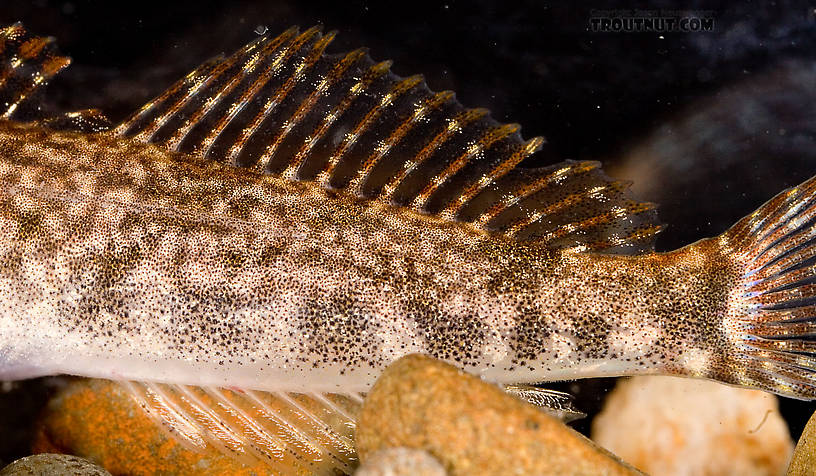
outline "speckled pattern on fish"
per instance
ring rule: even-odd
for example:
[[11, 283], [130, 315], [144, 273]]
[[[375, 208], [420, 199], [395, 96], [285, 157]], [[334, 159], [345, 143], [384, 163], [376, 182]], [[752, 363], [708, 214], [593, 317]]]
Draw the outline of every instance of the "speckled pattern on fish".
[[[224, 384], [273, 389], [363, 390], [384, 366], [407, 352], [427, 352], [503, 381], [534, 381], [555, 372], [572, 372], [570, 362], [619, 360], [646, 371], [669, 364], [704, 323], [709, 310], [695, 305], [695, 296], [702, 292], [725, 304], [725, 286], [712, 279], [692, 281], [709, 263], [702, 260], [666, 269], [673, 258], [653, 254], [652, 259], [556, 253], [543, 246], [519, 242], [412, 212], [340, 197], [310, 183], [294, 183], [184, 156], [174, 157], [152, 146], [98, 134], [55, 133], [7, 123], [0, 134], [0, 180], [6, 184], [2, 194], [2, 274], [7, 297], [3, 316], [28, 315], [30, 320], [16, 330], [14, 341], [30, 341], [18, 356], [8, 348], [7, 361], [24, 361], [36, 352], [41, 366], [77, 374], [85, 363], [73, 354], [80, 345], [85, 358], [124, 358], [144, 362], [143, 370], [130, 369], [128, 377], [152, 380], [158, 370], [189, 373], [192, 383]], [[684, 313], [683, 325], [666, 329], [662, 315]], [[695, 346], [724, 340], [714, 328]], [[99, 368], [100, 376], [114, 376], [108, 368]], [[312, 372], [325, 375], [310, 385]], [[54, 356], [47, 365], [41, 359], [46, 353]], [[696, 293], [677, 292], [696, 286]]]
[[722, 235], [669, 253], [653, 253], [652, 242], [659, 228], [653, 206], [628, 199], [625, 184], [605, 177], [596, 162], [567, 162], [532, 170], [518, 165], [538, 149], [543, 139], [522, 140], [517, 126], [497, 124], [483, 109], [464, 109], [449, 92], [432, 93], [418, 77], [400, 78], [359, 50], [335, 55], [324, 53], [333, 36], [313, 29], [257, 39], [232, 56], [208, 61], [114, 129], [93, 111], [23, 122], [29, 95], [66, 63], [17, 25], [0, 30], [4, 71], [0, 96], [7, 98], [0, 133], [0, 377], [8, 379], [62, 373], [122, 380], [288, 392], [365, 392], [386, 365], [409, 352], [431, 354], [498, 383], [523, 383], [587, 377], [662, 373], [710, 378], [805, 399], [816, 399], [816, 343], [804, 337], [814, 332], [814, 266], [807, 260], [816, 254], [816, 178], [782, 193]]

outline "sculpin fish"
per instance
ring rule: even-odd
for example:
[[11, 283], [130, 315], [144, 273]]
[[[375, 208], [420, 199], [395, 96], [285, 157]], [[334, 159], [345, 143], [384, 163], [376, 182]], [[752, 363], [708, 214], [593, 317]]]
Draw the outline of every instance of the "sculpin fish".
[[[517, 125], [498, 124], [484, 109], [466, 109], [448, 92], [430, 92], [419, 75], [401, 79], [361, 50], [336, 55], [324, 52], [334, 36], [316, 28], [257, 39], [233, 55], [208, 61], [120, 124], [111, 126], [97, 110], [44, 118], [39, 110], [41, 86], [68, 63], [50, 42], [14, 25], [0, 31], [0, 222], [0, 379], [66, 374], [120, 380], [182, 438], [195, 442], [233, 436], [232, 452], [265, 456], [262, 424], [251, 432], [225, 422], [196, 392], [203, 389], [223, 407], [240, 406], [237, 394], [258, 404], [234, 411], [251, 421], [260, 401], [260, 392], [268, 392], [301, 414], [290, 392], [309, 394], [330, 412], [345, 413], [327, 392], [359, 400], [387, 364], [408, 353], [428, 353], [500, 384], [518, 384], [601, 376], [668, 374], [707, 378], [800, 399], [816, 399], [815, 312], [816, 178], [781, 193], [720, 236], [667, 253], [654, 253], [653, 241], [660, 228], [653, 205], [628, 198], [627, 183], [607, 178], [597, 162], [568, 161], [543, 168], [524, 167], [543, 139], [522, 140]], [[343, 470], [351, 456], [330, 454]]]

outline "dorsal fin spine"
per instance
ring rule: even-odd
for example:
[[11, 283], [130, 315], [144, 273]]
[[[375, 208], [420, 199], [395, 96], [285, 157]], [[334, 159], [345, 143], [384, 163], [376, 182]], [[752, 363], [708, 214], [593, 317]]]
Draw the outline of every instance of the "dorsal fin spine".
[[[209, 95], [200, 107], [191, 114], [189, 118], [185, 120], [185, 125], [178, 128], [170, 138], [165, 141], [168, 148], [172, 150], [177, 151], [180, 144], [197, 122], [209, 112], [217, 103], [218, 98], [232, 90], [238, 82], [240, 75], [234, 75], [224, 85]], [[212, 83], [216, 80], [231, 67], [239, 61], [243, 59], [259, 46], [261, 42], [256, 39], [241, 50], [224, 61], [210, 74], [206, 84]]]
[[[317, 100], [353, 65], [366, 55], [366, 49], [358, 49], [347, 54], [339, 61], [335, 65], [331, 72], [323, 78], [315, 89], [306, 100], [302, 102], [298, 109], [293, 115], [287, 123], [286, 129], [269, 148], [267, 152], [270, 156], [274, 153], [292, 128], [299, 124], [304, 117], [309, 113]], [[305, 156], [298, 154], [290, 162], [281, 174], [285, 178], [296, 181]]]
[[[54, 40], [50, 37], [29, 37], [24, 27], [19, 22], [10, 26], [0, 29], [0, 90], [3, 94], [4, 103], [0, 105], [0, 118], [11, 119], [21, 106], [33, 93], [41, 88], [56, 74], [70, 64], [70, 58], [55, 54], [53, 46]], [[18, 71], [21, 66], [28, 63], [32, 67], [30, 72], [25, 69]]]
[[442, 211], [443, 216], [456, 217], [461, 208], [483, 190], [540, 148], [544, 141], [543, 137], [536, 137], [526, 142], [508, 157], [504, 159], [494, 166], [492, 170], [487, 173], [479, 180], [473, 183], [469, 186], [454, 200]]
[[[283, 65], [292, 57], [309, 41], [320, 32], [320, 28], [316, 26], [305, 31], [296, 37], [284, 48], [279, 52], [268, 69], [268, 73], [259, 77], [253, 84], [248, 92], [253, 91], [252, 96], [244, 95], [247, 100], [253, 98], [267, 83], [274, 75], [278, 73]], [[241, 133], [227, 153], [227, 162], [236, 166], [238, 165], [237, 159], [247, 141], [255, 132], [263, 120], [276, 104], [273, 102], [274, 98], [270, 98], [267, 102], [263, 110], [258, 113], [250, 124], [242, 128]]]
[[[454, 98], [454, 93], [451, 91], [442, 91], [428, 98], [420, 105], [414, 108], [412, 114], [402, 120], [399, 126], [396, 127], [389, 136], [363, 163], [359, 168], [356, 175], [348, 185], [350, 192], [363, 197], [363, 187], [371, 172], [374, 168], [388, 153], [396, 144], [400, 142], [416, 123], [420, 121], [430, 112], [440, 107]], [[389, 197], [394, 190], [384, 190], [382, 193]], [[403, 164], [403, 167], [410, 166], [410, 160]]]
[[[414, 124], [422, 120], [426, 114], [442, 106], [455, 98], [455, 94], [451, 91], [443, 91], [427, 99], [421, 107], [415, 109], [413, 114], [397, 128], [387, 142], [387, 149], [377, 158], [377, 162], [381, 161], [383, 156], [400, 140], [403, 138]], [[380, 194], [388, 199], [393, 201], [393, 194], [395, 190], [404, 176], [407, 169], [413, 169], [417, 163], [415, 159], [408, 158], [401, 166], [381, 190]], [[357, 184], [356, 194], [362, 196], [362, 178]], [[366, 174], [369, 174], [374, 165], [372, 162], [371, 167], [367, 167]]]
[[[488, 149], [496, 143], [517, 132], [521, 127], [517, 124], [506, 124], [493, 128], [481, 136], [477, 142], [472, 144], [462, 153], [448, 164], [444, 169], [436, 174], [431, 180], [433, 183], [443, 184], [458, 172], [473, 158], [483, 151]], [[454, 220], [456, 216], [444, 210], [439, 214], [446, 219]]]
[[[601, 223], [608, 222], [615, 218], [619, 218], [644, 212], [653, 209], [656, 205], [649, 203], [638, 203], [625, 207], [617, 207], [605, 213], [588, 218], [578, 222], [569, 223], [555, 230], [544, 235], [543, 239], [548, 240], [558, 239], [575, 232], [597, 225]], [[511, 233], [512, 237], [516, 233]], [[539, 215], [537, 219], [542, 217]]]
[[[185, 86], [194, 82], [196, 78], [201, 77], [204, 73], [213, 67], [215, 59], [210, 59], [199, 66], [164, 91], [156, 98], [146, 103], [113, 130], [115, 135], [123, 136], [131, 133], [136, 123], [146, 116], [156, 105], [166, 100]], [[135, 134], [134, 138], [138, 139], [143, 136]]]
[[[293, 78], [297, 78], [309, 56], [308, 54], [298, 65], [283, 86], [279, 87], [274, 95], [268, 98], [262, 110], [258, 112], [248, 126], [242, 129], [240, 137], [231, 147], [228, 153], [228, 162], [237, 165], [237, 159], [247, 142], [255, 133], [271, 112], [276, 108], [280, 101], [288, 92], [292, 85], [287, 86]], [[269, 73], [266, 77], [258, 78], [263, 81], [257, 86], [260, 90], [268, 81], [290, 57], [294, 56], [298, 51], [320, 34], [320, 26], [315, 26], [303, 32], [275, 59]]]
[[[541, 137], [523, 141], [517, 125], [498, 125], [485, 110], [467, 110], [448, 92], [435, 93], [426, 87], [420, 75], [402, 78], [387, 71], [391, 63], [375, 64], [361, 49], [338, 55], [324, 54], [334, 32], [321, 36], [317, 26], [299, 34], [294, 29], [274, 41], [260, 40], [260, 48], [240, 50], [229, 58], [198, 69], [195, 76], [156, 101], [152, 110], [118, 128], [171, 149], [294, 181], [308, 180], [328, 189], [337, 188], [349, 195], [433, 215], [437, 220], [463, 221], [480, 233], [501, 233], [525, 241], [545, 242], [554, 249], [595, 248], [614, 253], [634, 253], [648, 250], [651, 245], [647, 235], [656, 223], [656, 213], [624, 214], [636, 211], [630, 198], [593, 164], [568, 161], [553, 167], [522, 168], [520, 164], [543, 144]], [[564, 195], [584, 190], [583, 197], [564, 200]], [[38, 44], [30, 44], [24, 50], [36, 51]], [[554, 215], [542, 219], [548, 210]]]
[[[0, 53], [4, 53], [6, 49], [6, 43], [24, 35], [25, 31], [21, 23], [18, 22], [8, 27], [3, 28], [1, 31], [0, 39], [3, 40], [0, 44]], [[4, 86], [8, 79], [14, 71], [22, 62], [22, 58], [15, 56], [12, 60], [10, 69], [0, 72], [0, 87]]]
[[[274, 106], [266, 111], [264, 119], [268, 116], [272, 109], [281, 103], [294, 88], [305, 76], [310, 69], [318, 62], [326, 48], [336, 36], [336, 31], [331, 31], [317, 40], [312, 46], [303, 61], [302, 60], [293, 73], [278, 90], [274, 97]], [[259, 172], [263, 172], [267, 171], [275, 150], [267, 146], [260, 158], [257, 159], [253, 168]], [[286, 125], [288, 121], [284, 121], [284, 127], [280, 129], [276, 137], [272, 142], [273, 146], [279, 138], [287, 132]]]
[[345, 154], [356, 142], [359, 137], [371, 124], [375, 119], [381, 115], [386, 108], [392, 104], [394, 100], [422, 83], [424, 80], [422, 75], [415, 75], [406, 78], [399, 82], [373, 106], [357, 124], [350, 133], [347, 134], [330, 157], [324, 169], [318, 177], [318, 182], [326, 188], [331, 188], [331, 180], [333, 176], [334, 170]]
[[[239, 99], [230, 105], [227, 114], [219, 119], [198, 147], [199, 153], [204, 157], [208, 156], [213, 145], [225, 129], [245, 106], [250, 98], [254, 96], [260, 88], [266, 81], [266, 77], [260, 75], [241, 95]], [[251, 73], [271, 55], [277, 53], [277, 57], [272, 62], [268, 68], [269, 71], [274, 71], [281, 64], [281, 59], [289, 49], [287, 45], [298, 33], [298, 27], [291, 27], [280, 35], [265, 44], [261, 51], [253, 55], [246, 68], [242, 73], [247, 75]]]
[[[166, 122], [194, 96], [208, 81], [212, 72], [217, 68], [223, 59], [219, 56], [210, 60], [192, 73], [176, 87], [172, 88], [168, 92], [167, 98], [189, 84], [187, 92], [180, 97], [163, 113], [157, 118], [150, 122], [143, 130], [136, 134], [134, 138], [139, 141], [146, 142], [150, 142], [157, 131], [166, 124]], [[149, 112], [153, 107], [152, 103], [145, 111], [145, 113]]]
[[[449, 121], [447, 125], [418, 153], [413, 165], [409, 168], [405, 168], [386, 185], [387, 190], [394, 190], [400, 182], [420, 165], [430, 158], [436, 150], [440, 147], [455, 134], [460, 132], [469, 124], [485, 117], [490, 113], [486, 108], [477, 108], [465, 110]], [[425, 186], [412, 200], [409, 206], [417, 211], [421, 211], [425, 209], [427, 201], [443, 182], [444, 180], [439, 174], [432, 179]]]
[[578, 231], [584, 230], [592, 226], [611, 221], [615, 218], [619, 218], [644, 212], [653, 209], [656, 205], [649, 203], [639, 203], [623, 207], [616, 207], [605, 213], [588, 218], [584, 220], [567, 224], [555, 230], [544, 235], [544, 239], [549, 240], [557, 239]]
[[359, 95], [367, 89], [374, 80], [388, 73], [393, 61], [388, 60], [376, 64], [369, 68], [360, 80], [350, 87], [348, 91], [341, 101], [335, 106], [329, 114], [325, 115], [321, 122], [309, 136], [309, 140], [305, 141], [298, 152], [295, 155], [293, 160], [301, 164], [304, 162], [313, 148], [320, 140], [339, 117], [343, 114]]

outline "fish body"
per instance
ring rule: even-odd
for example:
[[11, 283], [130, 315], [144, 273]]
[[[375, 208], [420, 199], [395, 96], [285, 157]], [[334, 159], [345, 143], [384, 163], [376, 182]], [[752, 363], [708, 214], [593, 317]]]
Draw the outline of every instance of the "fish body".
[[[666, 374], [708, 378], [803, 399], [816, 399], [815, 290], [816, 178], [783, 192], [721, 235], [666, 253], [654, 253], [653, 240], [660, 227], [653, 206], [627, 197], [628, 184], [607, 178], [595, 162], [565, 162], [542, 168], [520, 167], [544, 139], [522, 140], [518, 126], [498, 124], [482, 109], [465, 109], [450, 92], [433, 93], [416, 76], [401, 79], [361, 50], [331, 55], [324, 52], [334, 35], [315, 28], [257, 39], [230, 57], [209, 60], [116, 127], [91, 110], [54, 117], [37, 117], [34, 93], [66, 64], [46, 39], [32, 37], [18, 24], [0, 32], [0, 246], [0, 378], [15, 379], [62, 373], [120, 381], [174, 435], [201, 449], [209, 444], [269, 462], [285, 452], [297, 462], [329, 461], [345, 473], [353, 469], [353, 445], [346, 434], [355, 420], [344, 404], [359, 401], [386, 365], [408, 353], [427, 353], [503, 385], [600, 376]], [[328, 432], [333, 416], [342, 415], [344, 422]], [[512, 391], [536, 399], [533, 388]]]
[[288, 391], [365, 391], [385, 365], [410, 352], [428, 353], [503, 383], [531, 382], [626, 373], [681, 371], [687, 355], [715, 357], [727, 341], [721, 330], [698, 336], [711, 314], [699, 308], [703, 298], [724, 309], [731, 270], [722, 255], [700, 253], [707, 243], [676, 253], [630, 257], [556, 251], [403, 209], [371, 205], [307, 183], [293, 182], [170, 153], [126, 138], [81, 135], [5, 123], [0, 134], [0, 180], [2, 184], [3, 335], [13, 336], [4, 347], [5, 366], [11, 369], [36, 361], [42, 374], [61, 373]]

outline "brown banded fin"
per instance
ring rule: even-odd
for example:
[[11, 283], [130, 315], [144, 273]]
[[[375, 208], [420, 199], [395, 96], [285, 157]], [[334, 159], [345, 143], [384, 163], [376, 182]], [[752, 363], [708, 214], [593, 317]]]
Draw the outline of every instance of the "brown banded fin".
[[58, 54], [52, 37], [34, 37], [19, 23], [0, 29], [0, 119], [8, 119], [20, 121], [30, 121], [42, 117], [39, 100], [41, 92], [50, 79], [70, 63], [70, 58]]
[[116, 128], [116, 133], [173, 150], [295, 180], [310, 181], [360, 197], [468, 223], [481, 230], [502, 233], [515, 239], [541, 242], [552, 248], [628, 253], [650, 250], [660, 226], [653, 206], [627, 198], [628, 183], [611, 181], [594, 162], [565, 162], [548, 167], [528, 168], [523, 165], [545, 142], [541, 137], [523, 141], [518, 125], [497, 123], [485, 109], [467, 109], [449, 91], [433, 93], [420, 76], [400, 77], [389, 71], [390, 62], [374, 62], [364, 49], [340, 54], [325, 53], [335, 33], [322, 34], [317, 26], [300, 33], [294, 27], [278, 36], [257, 39], [227, 58], [216, 58], [203, 64]]
[[726, 360], [732, 367], [723, 373], [722, 379], [736, 384], [764, 389], [790, 397], [809, 400], [816, 399], [816, 176], [799, 185], [780, 193], [754, 212], [741, 220], [717, 240], [741, 274], [731, 295], [723, 327], [727, 329], [732, 340], [733, 348]]
[[363, 402], [359, 395], [274, 393], [222, 388], [135, 382], [122, 382], [122, 386], [134, 397], [142, 409], [177, 441], [188, 448], [198, 451], [213, 449], [248, 466], [263, 465], [275, 474], [351, 474], [358, 464], [353, 441], [356, 417]]

